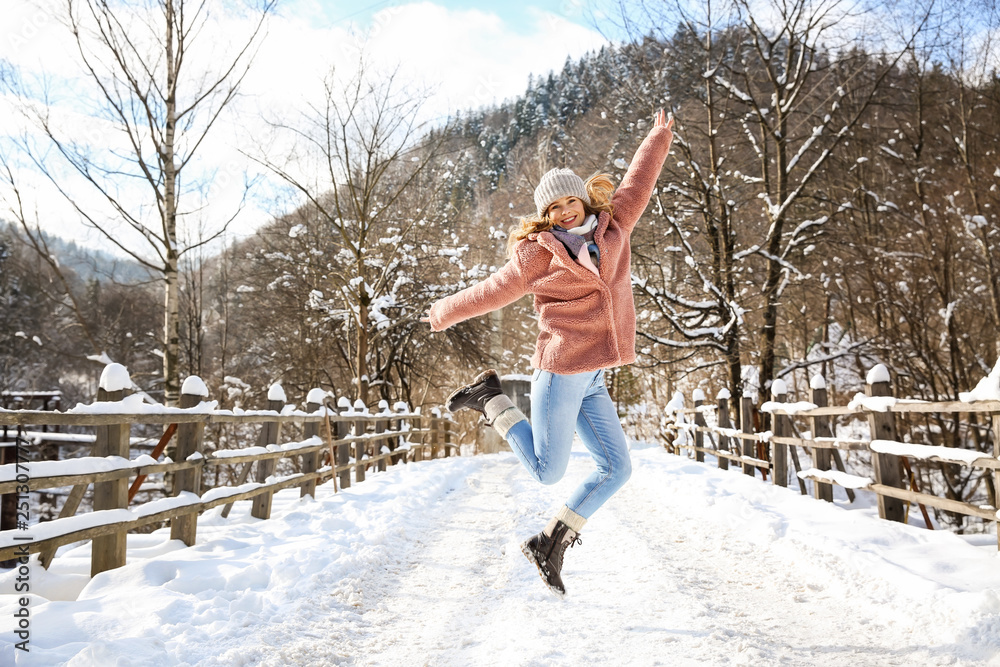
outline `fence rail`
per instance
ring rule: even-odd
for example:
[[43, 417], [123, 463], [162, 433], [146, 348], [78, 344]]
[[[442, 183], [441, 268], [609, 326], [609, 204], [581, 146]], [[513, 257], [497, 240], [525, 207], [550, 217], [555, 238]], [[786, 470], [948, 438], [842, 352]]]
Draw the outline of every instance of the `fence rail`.
[[[310, 391], [305, 411], [290, 410], [281, 387], [272, 387], [266, 410], [236, 412], [215, 410], [201, 382], [186, 383], [179, 408], [119, 409], [126, 392], [101, 388], [97, 403], [64, 413], [44, 411], [0, 411], [0, 425], [23, 427], [30, 425], [65, 425], [97, 427], [92, 457], [55, 462], [19, 461], [0, 466], [0, 494], [26, 503], [32, 491], [73, 486], [58, 519], [28, 526], [5, 519], [0, 535], [0, 562], [40, 552], [42, 565], [48, 568], [58, 547], [82, 541], [92, 541], [91, 575], [124, 565], [127, 532], [157, 522], [170, 521], [172, 539], [182, 539], [188, 546], [195, 544], [198, 514], [224, 504], [223, 517], [237, 500], [253, 500], [252, 516], [269, 519], [273, 494], [285, 488], [300, 487], [300, 495], [315, 495], [317, 485], [334, 479], [335, 491], [365, 480], [367, 470], [385, 471], [387, 466], [460, 454], [459, 447], [452, 442], [453, 422], [436, 411], [427, 416], [398, 403], [394, 412], [383, 403], [375, 415], [342, 399], [337, 410], [326, 404], [322, 390]], [[174, 432], [176, 462], [130, 461], [130, 428], [137, 424], [170, 425], [153, 455], [158, 457]], [[204, 431], [208, 424], [259, 425], [256, 445], [241, 449], [223, 449], [204, 453]], [[146, 476], [161, 473], [173, 474], [172, 496], [130, 507], [131, 497]], [[236, 474], [234, 484], [204, 489], [205, 472], [220, 466], [231, 466]], [[301, 426], [302, 439], [281, 444], [281, 429], [287, 425]], [[89, 486], [93, 485], [93, 512], [76, 516], [76, 512]], [[276, 476], [277, 463], [290, 459], [300, 471]], [[129, 495], [129, 478], [136, 480]]]
[[[905, 522], [909, 503], [919, 506], [928, 528], [932, 527], [926, 507], [991, 521], [998, 529], [998, 546], [1000, 550], [1000, 514], [997, 500], [1000, 490], [1000, 401], [919, 401], [893, 398], [885, 369], [876, 367], [862, 393], [846, 406], [828, 406], [825, 383], [814, 380], [808, 402], [788, 403], [786, 385], [778, 380], [772, 389], [772, 400], [763, 404], [759, 411], [770, 414], [771, 430], [755, 428], [754, 401], [745, 397], [734, 407], [740, 428], [731, 427], [730, 393], [723, 390], [715, 404], [705, 402], [703, 393], [696, 394], [693, 408], [674, 407], [669, 410], [679, 416], [673, 427], [680, 437], [668, 437], [667, 447], [677, 452], [688, 449], [699, 462], [708, 454], [717, 457], [719, 467], [728, 469], [730, 461], [742, 465], [744, 474], [770, 476], [773, 484], [787, 487], [790, 461], [802, 495], [807, 494], [805, 480], [813, 481], [815, 498], [832, 502], [834, 485], [844, 488], [852, 502], [857, 488], [876, 493], [880, 518]], [[962, 414], [988, 419], [982, 430], [992, 434], [992, 452], [898, 441], [896, 417], [921, 414], [954, 414], [957, 421]], [[973, 503], [959, 498], [938, 496], [921, 490], [912, 469], [911, 461], [972, 468], [985, 478], [990, 504]], [[866, 420], [871, 438], [865, 439], [834, 437], [830, 419], [837, 416]], [[839, 452], [869, 452], [872, 462], [871, 476], [848, 474]], [[799, 447], [811, 455], [814, 467], [803, 471], [798, 454]], [[793, 420], [804, 420], [810, 437], [800, 437]], [[706, 414], [715, 414], [715, 424], [707, 424]]]

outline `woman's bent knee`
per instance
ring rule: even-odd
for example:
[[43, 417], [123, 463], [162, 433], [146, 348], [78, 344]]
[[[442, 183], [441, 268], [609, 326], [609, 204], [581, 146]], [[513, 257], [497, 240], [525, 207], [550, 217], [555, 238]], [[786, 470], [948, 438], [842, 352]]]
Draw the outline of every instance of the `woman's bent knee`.
[[537, 480], [544, 485], [552, 485], [558, 483], [563, 477], [566, 471], [565, 467], [558, 469], [548, 469], [540, 471], [538, 475]]
[[612, 482], [616, 484], [619, 488], [625, 484], [630, 479], [632, 472], [632, 467], [629, 459], [625, 459], [611, 470], [609, 474]]

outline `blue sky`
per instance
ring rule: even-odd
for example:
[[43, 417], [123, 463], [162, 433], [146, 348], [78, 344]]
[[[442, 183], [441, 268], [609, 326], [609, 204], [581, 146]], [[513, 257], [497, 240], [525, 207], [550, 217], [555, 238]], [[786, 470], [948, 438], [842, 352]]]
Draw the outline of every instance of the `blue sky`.
[[[481, 0], [435, 0], [434, 4], [453, 10], [463, 10], [474, 9], [493, 14], [512, 26], [529, 25], [534, 19], [534, 10], [539, 10], [566, 17], [570, 20], [588, 27], [593, 27], [587, 15], [589, 9], [597, 4], [586, 0], [543, 0], [498, 2]], [[332, 23], [356, 22], [361, 23], [368, 23], [376, 12], [394, 6], [409, 4], [398, 0], [320, 0], [321, 11], [327, 20]]]

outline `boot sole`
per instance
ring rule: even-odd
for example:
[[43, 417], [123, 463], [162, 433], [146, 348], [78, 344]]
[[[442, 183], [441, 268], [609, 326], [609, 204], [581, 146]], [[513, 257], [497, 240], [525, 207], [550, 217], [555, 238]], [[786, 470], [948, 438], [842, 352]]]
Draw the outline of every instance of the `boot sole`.
[[483, 380], [490, 375], [498, 375], [495, 369], [489, 369], [479, 374], [472, 382], [457, 389], [448, 396], [444, 402], [446, 409], [452, 412], [452, 401], [460, 394]]
[[531, 563], [535, 565], [543, 582], [549, 590], [559, 598], [565, 598], [565, 590], [561, 591], [549, 584], [543, 571], [542, 567], [535, 556], [533, 551], [529, 548], [527, 540], [521, 546], [521, 551]]

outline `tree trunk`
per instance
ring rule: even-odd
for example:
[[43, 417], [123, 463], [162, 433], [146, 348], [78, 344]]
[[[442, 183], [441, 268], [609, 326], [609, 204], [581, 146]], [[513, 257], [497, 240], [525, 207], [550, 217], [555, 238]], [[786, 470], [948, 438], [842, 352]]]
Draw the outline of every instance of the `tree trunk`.
[[365, 291], [365, 283], [363, 282], [358, 286], [359, 294], [358, 304], [359, 308], [357, 329], [356, 362], [357, 375], [356, 380], [356, 398], [368, 405], [368, 389], [369, 385], [368, 370], [369, 324], [369, 299]]
[[[787, 117], [778, 111], [777, 132], [774, 139], [776, 163], [775, 167], [776, 187], [772, 190], [768, 188], [773, 194], [772, 206], [776, 209], [768, 215], [771, 220], [767, 249], [768, 253], [766, 279], [764, 289], [766, 303], [764, 313], [764, 339], [761, 357], [761, 389], [768, 391], [775, 374], [775, 365], [778, 311], [780, 303], [779, 286], [782, 268], [778, 258], [780, 254], [783, 227], [787, 211], [785, 204], [788, 197]], [[769, 184], [765, 180], [765, 188]]]
[[164, 198], [161, 211], [163, 217], [164, 239], [166, 243], [164, 324], [163, 353], [164, 385], [164, 401], [166, 405], [175, 406], [179, 404], [180, 391], [179, 368], [179, 317], [178, 266], [176, 230], [177, 207], [175, 150], [177, 65], [175, 61], [174, 8], [173, 0], [164, 0], [164, 9], [166, 21], [166, 112], [164, 141], [161, 152], [164, 172]]

